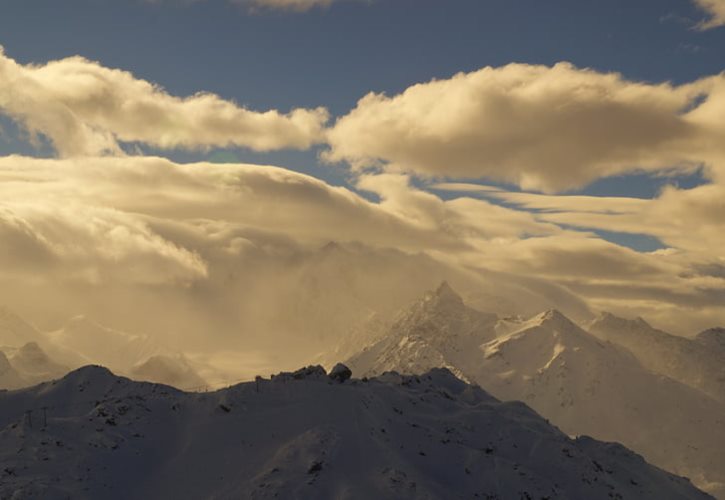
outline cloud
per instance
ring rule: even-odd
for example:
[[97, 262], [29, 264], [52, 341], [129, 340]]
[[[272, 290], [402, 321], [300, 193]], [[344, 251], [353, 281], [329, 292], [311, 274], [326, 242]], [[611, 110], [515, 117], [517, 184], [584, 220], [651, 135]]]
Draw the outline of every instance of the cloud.
[[[597, 258], [604, 260], [596, 264], [571, 242], [555, 251], [561, 256], [561, 265], [567, 267], [570, 276], [548, 274], [562, 269], [549, 259], [552, 252], [538, 250], [528, 256], [542, 269], [530, 271], [541, 277], [548, 276], [588, 297], [595, 308], [599, 299], [607, 300], [600, 307], [612, 308], [618, 296], [623, 301], [618, 308], [633, 309], [624, 302], [636, 299], [659, 311], [668, 307], [671, 315], [674, 304], [700, 312], [697, 307], [718, 309], [717, 302], [725, 291], [725, 258], [721, 250], [725, 245], [722, 214], [725, 210], [725, 189], [722, 184], [713, 183], [689, 189], [682, 189], [672, 186], [667, 187], [654, 199], [637, 199], [585, 196], [556, 196], [498, 191], [483, 191], [484, 195], [532, 212], [538, 220], [584, 231], [601, 230], [613, 232], [650, 235], [663, 242], [667, 248], [649, 253], [638, 253], [598, 240], [603, 247], [597, 250]], [[512, 248], [506, 259], [523, 269], [532, 267], [523, 253]], [[581, 279], [586, 273], [574, 269], [585, 258], [589, 259], [590, 268], [600, 276]], [[682, 326], [685, 322], [680, 316], [676, 322]], [[565, 240], [556, 238], [557, 245]]]
[[485, 195], [512, 205], [536, 211], [538, 220], [585, 229], [596, 229], [614, 232], [651, 235], [671, 248], [687, 254], [688, 258], [703, 265], [710, 265], [725, 262], [721, 250], [725, 245], [725, 235], [721, 213], [725, 213], [725, 187], [721, 184], [713, 183], [689, 189], [682, 189], [669, 185], [655, 199], [635, 199], [611, 197], [577, 196], [551, 196], [526, 193], [512, 193], [504, 191], [489, 192]]
[[[252, 11], [263, 10], [277, 10], [295, 12], [305, 12], [315, 8], [325, 8], [330, 6], [335, 3], [343, 0], [225, 0], [232, 4], [248, 8]], [[150, 4], [174, 3], [185, 3], [189, 4], [204, 1], [206, 0], [143, 0]]]
[[123, 143], [140, 143], [163, 149], [204, 149], [214, 147], [243, 147], [258, 151], [285, 149], [306, 149], [322, 141], [324, 125], [329, 117], [325, 108], [309, 109], [295, 109], [285, 114], [275, 110], [260, 112], [250, 110], [212, 94], [201, 93], [185, 98], [172, 96], [158, 86], [135, 77], [129, 72], [104, 67], [98, 63], [77, 56], [52, 62], [40, 66], [19, 64], [5, 55], [0, 47], [0, 111], [20, 123], [33, 136], [41, 135], [47, 137], [59, 153], [64, 157], [105, 154], [121, 154]]
[[[381, 201], [371, 201], [346, 188], [332, 186], [316, 178], [274, 166], [235, 164], [180, 164], [154, 157], [86, 157], [47, 159], [12, 156], [0, 158], [0, 277], [6, 285], [0, 292], [0, 302], [18, 303], [42, 317], [45, 308], [60, 310], [59, 314], [88, 313], [122, 327], [177, 338], [176, 343], [197, 339], [199, 346], [297, 342], [304, 353], [366, 318], [373, 310], [401, 307], [446, 277], [468, 288], [513, 299], [526, 296], [526, 307], [548, 308], [561, 303], [578, 311], [586, 309], [582, 302], [555, 284], [539, 283], [537, 279], [468, 268], [462, 257], [476, 254], [484, 241], [522, 238], [524, 234], [553, 235], [562, 232], [556, 225], [538, 222], [529, 214], [499, 207], [483, 200], [446, 201], [412, 186], [408, 177], [390, 174], [360, 178], [360, 187], [378, 196]], [[331, 241], [343, 242], [344, 247], [326, 245]], [[556, 291], [556, 301], [543, 292]]]
[[697, 27], [702, 30], [706, 30], [718, 27], [725, 26], [725, 0], [693, 0], [695, 4], [702, 10], [709, 14], [710, 18], [702, 22]]
[[251, 7], [273, 9], [296, 11], [300, 12], [309, 10], [316, 7], [328, 7], [336, 0], [229, 0], [233, 3], [241, 5], [247, 5]]
[[688, 85], [654, 84], [630, 81], [618, 74], [577, 68], [566, 62], [551, 67], [517, 64], [458, 74], [451, 78], [411, 86], [401, 94], [391, 97], [373, 93], [362, 98], [350, 113], [340, 118], [328, 134], [329, 149], [324, 156], [327, 161], [348, 161], [355, 169], [377, 168], [440, 178], [484, 178], [513, 183], [525, 189], [557, 191], [580, 187], [602, 177], [639, 171], [691, 167], [707, 160], [710, 152], [718, 149], [717, 140], [725, 129], [723, 121], [725, 79], [721, 76], [707, 78]]
[[0, 259], [13, 276], [20, 271], [31, 273], [44, 273], [46, 278], [96, 283], [114, 281], [142, 284], [186, 284], [207, 276], [207, 268], [198, 255], [154, 234], [146, 224], [131, 215], [112, 210], [69, 203], [44, 207], [36, 205], [0, 203], [0, 235], [4, 246]]
[[[470, 291], [484, 291], [481, 308], [490, 300], [511, 312], [559, 306], [582, 317], [589, 306], [640, 315], [687, 331], [724, 315], [715, 302], [725, 289], [722, 255], [722, 189], [717, 183], [688, 190], [667, 189], [655, 200], [538, 195], [486, 188], [480, 192], [514, 208], [467, 196], [445, 200], [418, 186], [405, 174], [361, 174], [355, 187], [372, 195], [364, 197], [354, 191], [276, 166], [237, 164], [181, 164], [155, 157], [116, 157], [45, 159], [14, 156], [0, 158], [0, 276], [8, 285], [0, 300], [38, 302], [77, 312], [93, 311], [121, 323], [139, 320], [144, 330], [183, 332], [186, 339], [210, 330], [208, 341], [240, 342], [253, 336], [262, 343], [304, 333], [329, 339], [345, 325], [370, 313], [368, 308], [402, 306], [423, 288], [447, 276]], [[590, 228], [656, 234], [671, 247], [664, 251], [640, 253], [600, 239]], [[318, 250], [330, 241], [367, 243], [362, 251]], [[136, 320], [118, 315], [121, 310], [137, 310]], [[280, 319], [279, 310], [294, 312]], [[261, 334], [272, 331], [281, 332], [275, 337]]]

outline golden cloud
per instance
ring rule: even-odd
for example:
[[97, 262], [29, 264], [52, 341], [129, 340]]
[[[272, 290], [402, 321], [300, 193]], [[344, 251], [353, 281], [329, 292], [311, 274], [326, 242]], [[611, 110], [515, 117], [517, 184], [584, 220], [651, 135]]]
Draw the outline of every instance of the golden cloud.
[[164, 149], [192, 149], [235, 146], [249, 148], [256, 151], [266, 151], [289, 148], [304, 149], [322, 141], [324, 125], [329, 117], [325, 108], [309, 109], [295, 109], [286, 114], [273, 110], [262, 112], [252, 111], [212, 94], [201, 93], [185, 98], [172, 96], [158, 86], [135, 77], [129, 72], [109, 68], [80, 57], [71, 57], [39, 66], [19, 64], [5, 55], [0, 47], [0, 111], [15, 119], [33, 135], [41, 134], [49, 138], [58, 152], [64, 157], [112, 153], [120, 155], [122, 143], [141, 143]]
[[330, 148], [323, 156], [329, 161], [347, 161], [359, 170], [370, 167], [440, 178], [485, 178], [517, 184], [527, 190], [558, 191], [580, 187], [602, 177], [638, 171], [691, 167], [707, 161], [714, 152], [723, 150], [720, 139], [724, 130], [725, 80], [722, 76], [707, 78], [689, 85], [653, 84], [630, 81], [618, 74], [579, 69], [566, 62], [552, 67], [514, 64], [498, 68], [488, 68], [410, 87], [401, 94], [392, 97], [372, 93], [362, 98], [350, 113], [340, 118], [327, 135]]
[[705, 30], [722, 26], [725, 26], [725, 0], [694, 0], [694, 3], [701, 9], [709, 14], [710, 18], [697, 25], [699, 29]]

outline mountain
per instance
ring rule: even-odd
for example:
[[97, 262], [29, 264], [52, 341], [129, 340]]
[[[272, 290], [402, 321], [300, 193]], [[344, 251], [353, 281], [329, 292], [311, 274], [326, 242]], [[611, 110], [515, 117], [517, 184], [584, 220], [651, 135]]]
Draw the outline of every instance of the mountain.
[[10, 363], [7, 357], [3, 351], [0, 351], [0, 390], [4, 389], [11, 390], [24, 387], [31, 385]]
[[702, 345], [708, 348], [718, 350], [720, 353], [725, 352], [725, 328], [717, 327], [702, 331], [695, 338], [695, 340]]
[[61, 330], [49, 333], [48, 337], [54, 345], [72, 350], [84, 358], [98, 364], [122, 371], [126, 370], [151, 356], [161, 353], [161, 348], [149, 337], [142, 335], [138, 335], [106, 327], [84, 316], [77, 316], [68, 321]]
[[570, 439], [522, 403], [500, 402], [479, 388], [462, 382], [446, 370], [436, 369], [420, 376], [403, 376], [392, 373], [370, 380], [332, 381], [320, 367], [312, 367], [210, 393], [184, 393], [165, 386], [129, 381], [99, 367], [85, 367], [56, 382], [0, 395], [0, 497], [59, 499], [285, 498], [416, 499], [452, 498], [663, 499], [711, 499], [688, 482], [651, 465], [624, 447], [587, 438]]
[[641, 318], [633, 320], [623, 319], [609, 313], [602, 313], [589, 326], [589, 331], [597, 337], [622, 346], [632, 352], [647, 369], [665, 375], [702, 391], [721, 402], [725, 402], [725, 330], [716, 328], [702, 332], [693, 339], [676, 336], [654, 328]]
[[0, 350], [0, 389], [12, 390], [26, 387], [64, 376], [70, 369], [54, 360], [37, 342], [30, 342], [19, 348], [4, 347], [4, 352]]
[[[349, 364], [357, 376], [373, 376], [387, 370], [413, 373], [436, 366], [444, 366], [463, 379], [479, 384], [499, 399], [523, 401], [570, 435], [591, 435], [599, 439], [620, 442], [639, 453], [658, 466], [693, 478], [695, 482], [725, 498], [725, 405], [703, 393], [669, 378], [650, 372], [629, 352], [609, 342], [604, 342], [585, 331], [556, 310], [547, 311], [529, 319], [509, 318], [493, 322], [492, 318], [469, 307], [446, 285], [442, 290], [445, 300], [437, 298], [442, 291], [430, 292], [401, 315], [402, 320], [395, 324], [386, 336], [351, 358]], [[471, 318], [482, 318], [475, 328], [461, 327], [471, 323]]]
[[18, 347], [29, 342], [38, 341], [42, 339], [42, 334], [34, 327], [13, 312], [6, 308], [0, 306], [0, 346], [7, 346]]
[[468, 357], [471, 349], [477, 349], [480, 344], [492, 338], [494, 326], [498, 318], [495, 314], [481, 312], [466, 306], [460, 296], [455, 293], [448, 283], [444, 281], [436, 290], [426, 293], [423, 298], [401, 313], [393, 323], [387, 335], [379, 335], [380, 339], [349, 359], [348, 364], [354, 372], [363, 375], [384, 373], [386, 371], [399, 371], [405, 373], [421, 373], [432, 368], [441, 367], [448, 368], [463, 380], [469, 380], [460, 369], [463, 360]]
[[26, 378], [39, 382], [61, 377], [69, 372], [69, 368], [55, 361], [35, 342], [29, 342], [16, 351], [10, 358], [10, 362], [16, 370], [25, 375]]
[[188, 360], [182, 355], [155, 355], [138, 364], [131, 369], [130, 374], [133, 379], [169, 385], [180, 389], [189, 390], [193, 389], [198, 390], [204, 388], [207, 384], [205, 380], [200, 376]]

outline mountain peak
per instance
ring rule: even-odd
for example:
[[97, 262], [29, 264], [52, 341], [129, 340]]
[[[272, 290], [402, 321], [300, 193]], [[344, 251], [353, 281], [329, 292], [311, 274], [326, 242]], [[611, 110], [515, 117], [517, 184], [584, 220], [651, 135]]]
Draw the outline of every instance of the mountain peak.
[[86, 365], [70, 372], [65, 375], [62, 380], [72, 382], [76, 382], [98, 380], [102, 380], [110, 378], [117, 378], [108, 368], [98, 365]]
[[589, 330], [595, 332], [600, 332], [606, 330], [612, 330], [632, 332], [650, 331], [654, 329], [646, 320], [639, 316], [634, 319], [627, 319], [605, 311], [599, 314], [589, 325]]
[[434, 293], [436, 297], [453, 299], [462, 302], [462, 298], [450, 285], [445, 279], [436, 289]]
[[558, 310], [553, 308], [541, 313], [535, 317], [535, 320], [539, 325], [552, 327], [558, 329], [568, 329], [572, 328], [578, 329], [579, 327], [565, 315]]
[[716, 345], [720, 345], [725, 346], [725, 328], [721, 327], [715, 327], [703, 331], [698, 334], [695, 338], [698, 342], [703, 343], [708, 343]]
[[564, 320], [568, 322], [570, 320], [562, 313], [556, 309], [552, 308], [540, 314], [539, 317], [543, 322], [548, 321], [560, 321]]

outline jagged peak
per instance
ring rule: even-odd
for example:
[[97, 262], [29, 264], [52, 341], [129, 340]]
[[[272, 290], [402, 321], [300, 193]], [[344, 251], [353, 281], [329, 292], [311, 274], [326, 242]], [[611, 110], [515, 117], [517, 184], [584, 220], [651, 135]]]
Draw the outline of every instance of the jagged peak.
[[444, 280], [436, 289], [426, 294], [426, 298], [429, 302], [432, 299], [439, 303], [452, 303], [460, 305], [463, 305], [463, 298], [452, 288], [448, 282]]
[[620, 329], [626, 328], [631, 329], [638, 327], [640, 328], [653, 329], [653, 327], [643, 318], [640, 315], [633, 319], [624, 318], [607, 311], [602, 311], [591, 323], [591, 327], [598, 327], [605, 326]]
[[460, 297], [450, 285], [447, 280], [443, 280], [435, 290], [435, 294], [438, 296], [454, 296], [460, 298]]
[[540, 313], [539, 318], [543, 321], [559, 321], [563, 320], [570, 321], [566, 316], [557, 309], [552, 308]]
[[579, 328], [576, 324], [565, 315], [555, 308], [552, 308], [537, 315], [534, 319], [535, 322], [542, 326], [551, 326], [559, 328], [572, 328], [570, 327]]

